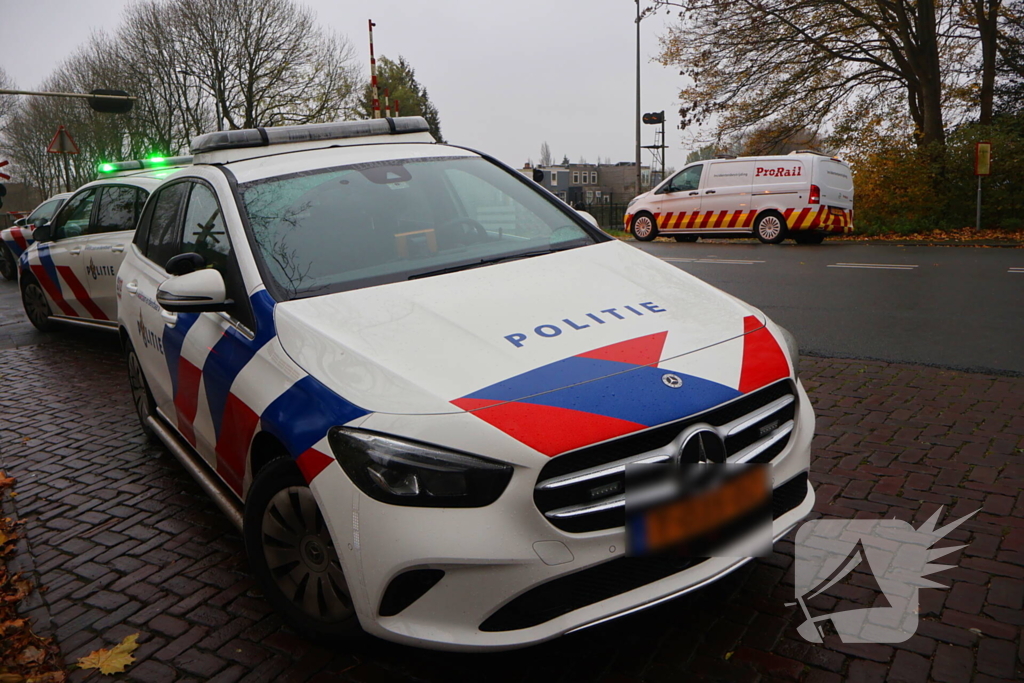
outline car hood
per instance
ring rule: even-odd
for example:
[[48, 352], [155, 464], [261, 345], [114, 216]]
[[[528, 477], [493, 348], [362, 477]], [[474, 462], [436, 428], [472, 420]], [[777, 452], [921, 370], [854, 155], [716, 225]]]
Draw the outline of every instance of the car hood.
[[[370, 412], [417, 415], [459, 412], [572, 387], [642, 367], [674, 365], [670, 361], [764, 328], [765, 318], [759, 311], [682, 271], [629, 245], [617, 241], [410, 281], [280, 303], [274, 310], [280, 344], [298, 365], [337, 394]], [[720, 364], [703, 352], [700, 364], [721, 383], [738, 384], [739, 357]]]

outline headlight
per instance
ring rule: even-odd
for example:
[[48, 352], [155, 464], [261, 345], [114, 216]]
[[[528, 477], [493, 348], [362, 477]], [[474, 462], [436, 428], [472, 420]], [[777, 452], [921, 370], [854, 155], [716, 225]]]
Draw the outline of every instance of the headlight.
[[640, 199], [640, 195], [630, 200], [627, 206], [627, 208], [631, 207], [634, 204]]
[[796, 339], [789, 331], [779, 325], [778, 327], [785, 341], [790, 359], [793, 365], [795, 377], [799, 375], [799, 367], [800, 359], [799, 346]]
[[512, 473], [512, 466], [476, 456], [467, 455], [374, 433], [340, 427], [336, 427], [329, 432], [330, 444], [336, 458], [353, 482], [366, 494], [379, 501], [396, 505], [430, 507], [482, 507], [494, 502], [506, 488]]

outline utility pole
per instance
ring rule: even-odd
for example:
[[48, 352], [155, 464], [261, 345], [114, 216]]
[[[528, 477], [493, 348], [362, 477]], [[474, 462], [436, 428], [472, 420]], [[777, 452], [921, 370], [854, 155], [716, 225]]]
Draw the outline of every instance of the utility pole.
[[640, 51], [640, 25], [641, 19], [640, 0], [635, 0], [636, 4], [636, 94], [635, 127], [636, 142], [635, 145], [636, 181], [636, 195], [642, 194], [641, 153], [641, 94]]
[[371, 80], [373, 100], [373, 118], [377, 119], [380, 118], [380, 105], [378, 85], [376, 64], [374, 52], [373, 37], [373, 28], [375, 24], [372, 20], [368, 20], [369, 28], [369, 46], [370, 52]]

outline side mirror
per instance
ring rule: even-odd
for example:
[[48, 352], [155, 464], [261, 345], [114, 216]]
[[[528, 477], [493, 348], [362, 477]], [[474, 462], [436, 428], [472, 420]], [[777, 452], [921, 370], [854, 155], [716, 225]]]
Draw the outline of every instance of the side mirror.
[[176, 255], [168, 260], [165, 266], [165, 270], [170, 274], [176, 276], [185, 275], [205, 268], [205, 259], [198, 253], [191, 252]]
[[595, 227], [600, 227], [597, 220], [593, 215], [586, 211], [582, 210], [578, 210], [578, 213], [586, 220]]
[[156, 298], [159, 305], [164, 309], [171, 312], [213, 312], [226, 310], [232, 301], [227, 298], [225, 285], [222, 275], [215, 269], [204, 269], [169, 278], [158, 288]]
[[33, 240], [38, 243], [43, 243], [52, 241], [53, 235], [53, 230], [51, 224], [47, 222], [35, 228], [32, 235]]

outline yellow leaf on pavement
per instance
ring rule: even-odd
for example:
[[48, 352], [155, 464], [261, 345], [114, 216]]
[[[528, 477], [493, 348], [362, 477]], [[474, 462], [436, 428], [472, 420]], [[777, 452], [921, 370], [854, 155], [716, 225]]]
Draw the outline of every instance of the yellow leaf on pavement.
[[102, 648], [78, 660], [78, 666], [83, 669], [97, 669], [103, 674], [111, 674], [124, 672], [127, 666], [134, 662], [134, 657], [130, 654], [138, 648], [136, 640], [139, 634], [135, 633], [126, 637], [120, 643], [109, 650]]

